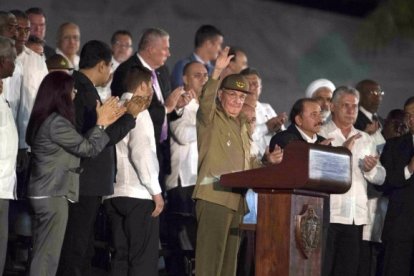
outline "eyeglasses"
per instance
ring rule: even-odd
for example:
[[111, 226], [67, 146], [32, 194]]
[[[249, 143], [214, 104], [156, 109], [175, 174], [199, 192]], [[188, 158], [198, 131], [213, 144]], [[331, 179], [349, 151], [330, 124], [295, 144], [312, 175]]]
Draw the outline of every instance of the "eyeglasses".
[[239, 93], [235, 91], [231, 90], [223, 90], [228, 96], [231, 100], [234, 100], [238, 99], [242, 102], [244, 102], [247, 96], [247, 95], [243, 93]]
[[30, 33], [30, 27], [26, 27], [26, 28], [18, 26], [16, 28], [18, 32], [23, 32], [27, 34]]
[[370, 94], [376, 96], [384, 96], [385, 94], [385, 92], [383, 91], [378, 91], [372, 90], [374, 91], [370, 91]]

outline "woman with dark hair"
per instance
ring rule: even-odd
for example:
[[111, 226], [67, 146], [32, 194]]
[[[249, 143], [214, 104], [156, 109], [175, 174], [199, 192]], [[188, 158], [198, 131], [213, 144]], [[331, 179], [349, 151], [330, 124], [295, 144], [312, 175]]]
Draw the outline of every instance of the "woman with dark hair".
[[32, 158], [28, 194], [33, 211], [32, 221], [33, 237], [33, 250], [30, 275], [55, 275], [59, 261], [68, 215], [68, 200], [75, 203], [78, 198], [80, 166], [80, 157], [94, 157], [105, 147], [109, 140], [108, 135], [104, 132], [105, 127], [111, 124], [125, 113], [125, 108], [118, 107], [118, 98], [111, 98], [101, 106], [98, 102], [96, 107], [97, 117], [97, 125], [89, 131], [85, 138], [77, 132], [74, 125], [74, 107], [72, 102], [76, 92], [74, 88], [74, 80], [70, 75], [64, 72], [52, 72], [45, 77], [40, 86], [31, 114], [26, 135], [26, 141], [31, 148]]

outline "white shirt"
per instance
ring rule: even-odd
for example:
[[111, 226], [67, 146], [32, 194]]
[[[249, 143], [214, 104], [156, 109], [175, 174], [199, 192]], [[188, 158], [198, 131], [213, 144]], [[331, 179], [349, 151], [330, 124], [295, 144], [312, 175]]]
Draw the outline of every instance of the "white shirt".
[[[344, 194], [334, 194], [330, 196], [330, 222], [351, 225], [363, 225], [371, 222], [368, 209], [367, 186], [367, 181], [373, 184], [382, 185], [385, 179], [386, 172], [379, 161], [375, 167], [370, 172], [363, 172], [361, 168], [362, 159], [367, 155], [378, 155], [375, 144], [372, 139], [367, 133], [356, 130], [353, 126], [348, 138], [360, 132], [362, 137], [356, 140], [352, 150], [352, 184], [350, 190]], [[328, 139], [333, 137], [332, 146], [342, 146], [347, 139], [332, 120], [321, 127], [320, 135]]]
[[195, 99], [193, 99], [184, 107], [184, 111], [182, 116], [176, 120], [170, 122], [170, 128], [172, 135], [172, 139], [170, 139], [171, 155], [171, 174], [166, 177], [166, 188], [169, 190], [178, 186], [178, 179], [180, 179], [182, 188], [195, 185], [197, 178], [198, 157], [196, 123], [196, 115], [199, 105]]
[[73, 64], [72, 61], [58, 48], [56, 48], [56, 54], [59, 54], [66, 58], [69, 63], [70, 67], [74, 69], [75, 70], [79, 70], [79, 67], [80, 57], [77, 55], [74, 56], [74, 60]]
[[317, 135], [315, 134], [314, 133], [313, 137], [309, 137], [304, 131], [303, 133], [303, 130], [296, 125], [295, 126], [296, 128], [299, 132], [301, 136], [307, 143], [311, 143], [312, 144], [316, 143], [317, 139]]
[[[270, 119], [277, 116], [276, 113], [269, 103], [262, 103], [258, 101], [256, 107], [256, 125], [255, 130], [253, 134], [253, 140], [256, 144], [259, 150], [259, 158], [262, 158], [265, 152], [266, 148], [269, 144], [271, 139], [275, 132], [269, 132], [267, 127], [266, 122]], [[285, 130], [285, 126], [284, 128], [283, 124], [281, 130]]]
[[[97, 90], [99, 95], [102, 102], [104, 102], [112, 95], [111, 90], [112, 76], [111, 79], [107, 84], [106, 86], [102, 87], [96, 87]], [[111, 74], [115, 71], [120, 64], [118, 61], [117, 62], [113, 56], [112, 58]]]
[[41, 56], [30, 49], [24, 46], [22, 53], [17, 57], [18, 62], [22, 63], [23, 73], [23, 87], [20, 100], [20, 104], [18, 112], [17, 123], [19, 134], [19, 148], [29, 148], [25, 141], [25, 138], [27, 126], [34, 103], [39, 87], [43, 79], [48, 73], [47, 67], [45, 62]]
[[[104, 197], [104, 199], [115, 197], [128, 197], [152, 200], [152, 195], [156, 195], [161, 193], [161, 189], [158, 181], [159, 167], [157, 158], [153, 124], [148, 111], [144, 110], [136, 117], [136, 125], [121, 141], [116, 144], [117, 168], [116, 181], [114, 184], [114, 194], [110, 196]], [[132, 93], [125, 93], [121, 99], [131, 99]]]
[[[381, 154], [386, 141], [381, 132], [382, 130], [382, 126], [380, 123], [377, 131], [371, 135], [370, 135], [374, 141], [377, 146], [377, 151], [380, 155]], [[373, 120], [373, 114], [361, 106], [359, 108], [362, 113], [369, 118], [372, 122]]]
[[3, 94], [9, 103], [16, 123], [17, 125], [17, 118], [19, 106], [20, 104], [21, 92], [23, 88], [23, 70], [22, 65], [19, 61], [15, 61], [15, 68], [12, 76], [7, 78], [3, 79]]
[[[157, 82], [158, 83], [153, 85], [154, 91], [156, 95], [158, 100], [163, 104], [164, 104], [164, 97], [163, 97], [161, 89], [159, 84], [158, 75], [156, 80]], [[152, 69], [150, 65], [146, 62], [145, 61], [138, 53], [137, 56], [141, 62], [143, 66], [151, 71], [155, 71], [155, 69]], [[167, 115], [167, 112], [166, 113]]]
[[11, 199], [15, 198], [16, 180], [16, 162], [18, 147], [18, 135], [17, 130], [13, 116], [12, 111], [2, 93], [0, 96], [0, 199]]

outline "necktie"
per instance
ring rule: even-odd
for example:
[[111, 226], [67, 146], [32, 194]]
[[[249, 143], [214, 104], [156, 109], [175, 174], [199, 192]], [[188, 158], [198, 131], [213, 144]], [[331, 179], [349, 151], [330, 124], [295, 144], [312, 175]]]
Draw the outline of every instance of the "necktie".
[[[158, 99], [161, 104], [164, 104], [164, 100], [162, 96], [161, 89], [160, 89], [157, 77], [155, 70], [152, 70], [152, 82], [154, 90]], [[168, 128], [167, 117], [165, 116], [161, 129], [160, 138], [159, 142], [161, 142], [161, 143], [167, 139], [168, 135]]]
[[372, 116], [372, 122], [378, 122], [379, 128], [382, 128], [382, 126], [380, 122], [377, 114], [375, 112]]

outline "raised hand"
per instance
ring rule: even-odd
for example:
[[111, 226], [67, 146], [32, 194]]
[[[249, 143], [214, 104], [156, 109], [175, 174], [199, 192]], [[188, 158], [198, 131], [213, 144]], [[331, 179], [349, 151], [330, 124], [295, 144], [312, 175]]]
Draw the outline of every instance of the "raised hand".
[[285, 112], [281, 113], [277, 116], [270, 119], [266, 122], [266, 125], [268, 129], [270, 132], [279, 131], [282, 126], [286, 121], [287, 120], [287, 116]]
[[214, 71], [213, 70], [212, 77], [213, 79], [217, 79], [219, 78], [222, 71], [227, 67], [230, 62], [231, 58], [233, 58], [234, 55], [228, 55], [230, 48], [231, 47], [226, 46], [219, 54], [218, 58], [216, 59]]
[[196, 98], [196, 94], [193, 89], [191, 89], [189, 90], [184, 92], [178, 100], [176, 107], [177, 108], [181, 108], [187, 105], [192, 99]]

